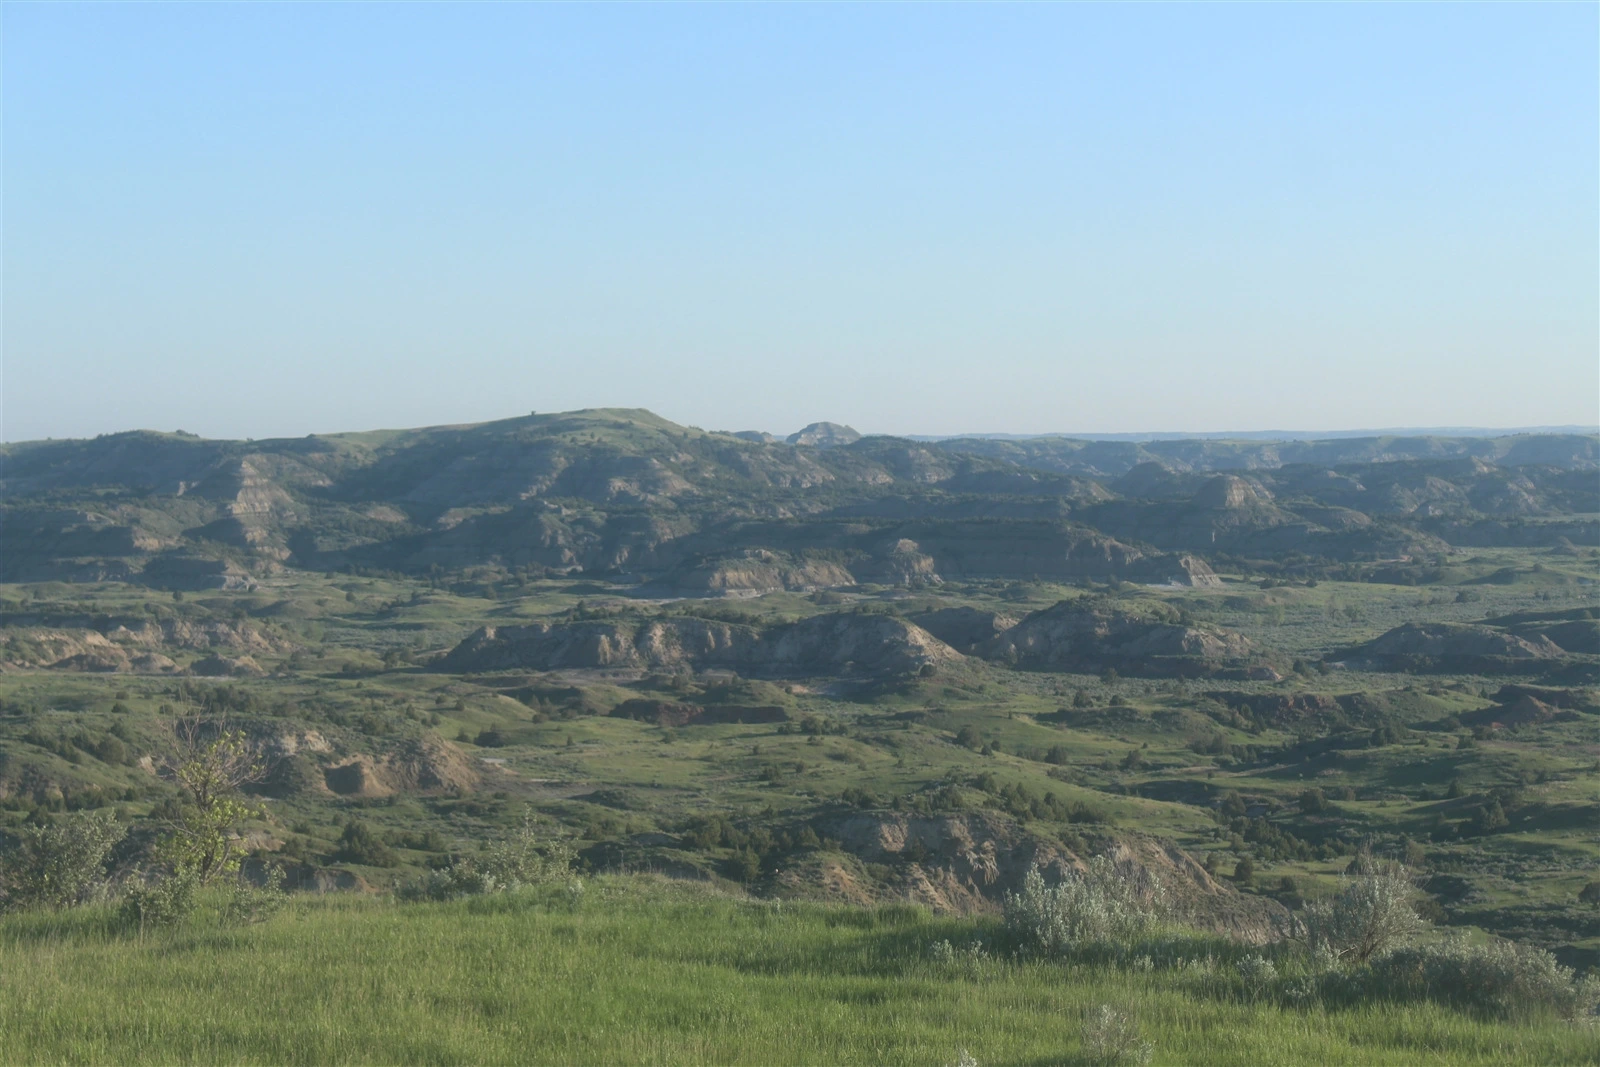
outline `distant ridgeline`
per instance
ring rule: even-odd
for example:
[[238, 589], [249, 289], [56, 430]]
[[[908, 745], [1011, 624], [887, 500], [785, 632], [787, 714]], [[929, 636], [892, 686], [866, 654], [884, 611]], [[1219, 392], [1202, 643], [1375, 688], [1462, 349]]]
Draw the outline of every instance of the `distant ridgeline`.
[[1316, 441], [999, 439], [967, 438], [920, 443], [818, 422], [783, 441], [758, 432], [721, 433], [680, 426], [642, 410], [597, 409], [471, 425], [243, 442], [148, 432], [0, 446], [0, 581], [127, 580], [173, 590], [243, 587], [280, 567], [442, 575], [486, 566], [525, 577], [556, 573], [626, 576], [659, 596], [721, 596], [876, 584], [916, 586], [957, 578], [1207, 584], [1220, 566], [1298, 578], [1329, 576], [1419, 581], [1454, 547], [1537, 546], [1585, 551], [1600, 543], [1600, 436], [1581, 434], [1530, 434], [1495, 437], [1350, 437]]

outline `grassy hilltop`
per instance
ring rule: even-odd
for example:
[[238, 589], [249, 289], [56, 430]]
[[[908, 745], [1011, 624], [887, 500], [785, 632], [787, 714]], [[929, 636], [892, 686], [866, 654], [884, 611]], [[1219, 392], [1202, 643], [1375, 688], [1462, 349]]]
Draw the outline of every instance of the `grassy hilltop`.
[[141, 942], [106, 936], [97, 914], [0, 925], [0, 951], [10, 991], [0, 1013], [7, 1062], [487, 1063], [955, 1063], [964, 1050], [980, 1063], [1094, 1063], [1093, 1018], [1102, 1004], [1128, 1015], [1155, 1063], [1515, 1064], [1600, 1062], [1594, 1033], [1545, 1018], [1495, 1022], [1429, 1003], [1310, 1004], [1280, 1001], [1247, 988], [1232, 971], [1229, 945], [1196, 937], [1178, 942], [1197, 965], [1180, 971], [1014, 962], [999, 958], [940, 960], [928, 946], [992, 932], [984, 925], [898, 906], [866, 909], [750, 902], [644, 881], [612, 878], [590, 885], [579, 902], [545, 898], [398, 906], [362, 899], [304, 901], [266, 924], [239, 931], [199, 926]]

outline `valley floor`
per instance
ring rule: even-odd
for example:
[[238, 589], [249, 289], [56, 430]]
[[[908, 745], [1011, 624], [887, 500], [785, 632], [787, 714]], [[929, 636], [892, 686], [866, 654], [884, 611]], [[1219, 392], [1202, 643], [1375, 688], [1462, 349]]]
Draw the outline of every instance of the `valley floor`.
[[[1522, 1024], [1490, 1023], [1435, 1004], [1370, 1003], [1353, 1007], [1252, 1002], [1236, 988], [1180, 970], [1074, 966], [962, 957], [960, 947], [993, 932], [979, 920], [940, 918], [907, 906], [860, 909], [754, 901], [646, 877], [604, 877], [583, 888], [536, 891], [443, 904], [400, 904], [384, 896], [300, 897], [260, 925], [231, 929], [207, 918], [139, 939], [115, 932], [108, 909], [16, 914], [0, 921], [0, 1060], [9, 1063], [371, 1063], [954, 1064], [966, 1052], [980, 1064], [1090, 1063], [1082, 1039], [1084, 1017], [1104, 1003], [1133, 1016], [1157, 1064], [1600, 1064], [1600, 1032], [1552, 1020]], [[955, 962], [939, 962], [929, 946], [946, 939], [958, 947]]]

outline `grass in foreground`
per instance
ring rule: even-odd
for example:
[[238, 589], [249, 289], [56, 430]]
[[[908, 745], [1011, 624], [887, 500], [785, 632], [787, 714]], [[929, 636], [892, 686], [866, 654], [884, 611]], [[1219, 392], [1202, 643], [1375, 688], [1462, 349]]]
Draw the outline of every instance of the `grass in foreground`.
[[753, 903], [648, 879], [600, 879], [573, 905], [558, 893], [517, 894], [444, 904], [398, 904], [370, 898], [300, 899], [265, 925], [228, 930], [201, 921], [138, 941], [113, 932], [107, 910], [17, 915], [0, 922], [0, 1059], [6, 1062], [219, 1063], [822, 1063], [949, 1064], [966, 1048], [982, 1064], [1082, 1063], [1080, 1025], [1085, 1013], [1106, 1003], [1134, 1015], [1159, 1064], [1600, 1064], [1600, 1037], [1593, 1028], [1549, 1022], [1521, 1025], [1486, 1022], [1434, 1005], [1371, 1004], [1352, 1009], [1251, 1004], [1199, 993], [1175, 974], [989, 960], [964, 965], [935, 963], [927, 950], [934, 940], [970, 941], [976, 926], [902, 907], [867, 910]]

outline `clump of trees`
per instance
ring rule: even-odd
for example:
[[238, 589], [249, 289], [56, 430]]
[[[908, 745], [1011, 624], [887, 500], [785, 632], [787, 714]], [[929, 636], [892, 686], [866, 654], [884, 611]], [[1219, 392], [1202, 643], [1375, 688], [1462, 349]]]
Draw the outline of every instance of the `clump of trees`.
[[193, 913], [199, 891], [210, 885], [229, 884], [229, 896], [223, 906], [223, 918], [247, 922], [271, 912], [282, 898], [275, 881], [269, 877], [266, 889], [241, 885], [237, 880], [245, 849], [240, 831], [245, 820], [260, 814], [244, 800], [239, 787], [258, 778], [262, 770], [242, 732], [205, 726], [198, 720], [180, 720], [173, 728], [174, 749], [163, 765], [164, 775], [178, 791], [158, 808], [164, 831], [144, 855], [145, 864], [119, 879], [109, 869], [111, 858], [127, 837], [127, 829], [108, 811], [80, 811], [24, 826], [16, 845], [0, 856], [0, 909], [66, 908], [118, 896], [117, 913], [127, 928], [138, 930], [177, 922]]

